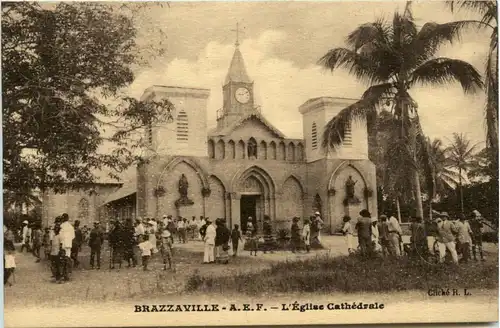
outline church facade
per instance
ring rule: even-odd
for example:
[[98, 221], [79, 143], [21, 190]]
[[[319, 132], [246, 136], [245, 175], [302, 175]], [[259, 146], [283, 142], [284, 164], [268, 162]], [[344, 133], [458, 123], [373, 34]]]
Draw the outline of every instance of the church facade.
[[368, 146], [366, 121], [353, 121], [347, 128], [348, 132], [342, 145], [326, 153], [321, 146], [323, 128], [340, 110], [357, 100], [344, 98], [322, 97], [308, 100], [298, 108], [303, 117], [303, 139], [289, 139], [265, 118], [260, 107], [254, 102], [254, 83], [248, 75], [241, 52], [237, 45], [222, 89], [223, 105], [217, 114], [217, 126], [208, 132], [206, 109], [210, 91], [205, 89], [155, 85], [145, 90], [142, 100], [157, 100], [168, 99], [175, 107], [174, 122], [152, 127], [146, 132], [150, 146], [147, 164], [138, 165], [136, 174], [118, 189], [106, 196], [100, 207], [101, 217], [119, 217], [123, 218], [172, 216], [226, 218], [229, 225], [239, 224], [244, 227], [249, 217], [259, 226], [266, 214], [272, 219], [276, 229], [289, 227], [294, 216], [307, 217], [317, 211], [321, 213], [327, 231], [334, 233], [340, 226], [344, 215], [350, 215], [355, 221], [361, 208], [377, 214], [375, 165], [368, 159]]

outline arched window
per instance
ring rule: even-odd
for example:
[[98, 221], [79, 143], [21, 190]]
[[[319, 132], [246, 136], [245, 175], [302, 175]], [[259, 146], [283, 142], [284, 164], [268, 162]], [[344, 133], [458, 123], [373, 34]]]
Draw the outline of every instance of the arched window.
[[181, 111], [178, 113], [177, 120], [177, 132], [176, 130], [177, 137], [177, 141], [183, 142], [187, 142], [188, 141], [189, 131], [188, 121], [188, 117], [185, 111]]
[[78, 215], [78, 219], [81, 220], [88, 220], [89, 212], [89, 203], [87, 199], [86, 198], [82, 198], [79, 203]]
[[312, 139], [312, 148], [313, 150], [317, 149], [318, 144], [317, 133], [317, 127], [315, 122], [313, 122], [312, 127], [311, 137]]

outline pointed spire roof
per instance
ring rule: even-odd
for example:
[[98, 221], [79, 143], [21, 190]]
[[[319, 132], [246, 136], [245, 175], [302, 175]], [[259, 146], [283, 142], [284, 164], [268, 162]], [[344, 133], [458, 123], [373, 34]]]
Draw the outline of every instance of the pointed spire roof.
[[232, 82], [239, 82], [250, 83], [252, 82], [248, 76], [244, 62], [243, 57], [240, 51], [237, 42], [236, 46], [227, 75], [226, 74], [225, 84]]

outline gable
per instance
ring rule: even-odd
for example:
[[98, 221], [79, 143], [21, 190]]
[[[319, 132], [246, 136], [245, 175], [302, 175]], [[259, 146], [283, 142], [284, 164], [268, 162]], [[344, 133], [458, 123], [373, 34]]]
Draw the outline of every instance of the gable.
[[242, 122], [231, 131], [227, 136], [234, 140], [241, 139], [245, 140], [251, 137], [258, 139], [264, 139], [281, 138], [281, 136], [279, 135], [258, 118], [254, 116], [247, 119]]

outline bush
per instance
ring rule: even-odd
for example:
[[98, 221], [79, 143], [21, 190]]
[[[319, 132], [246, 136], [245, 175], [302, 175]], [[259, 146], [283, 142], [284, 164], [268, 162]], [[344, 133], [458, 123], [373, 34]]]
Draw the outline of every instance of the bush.
[[235, 292], [253, 295], [267, 293], [311, 292], [381, 292], [411, 290], [427, 290], [431, 288], [467, 286], [467, 288], [498, 288], [498, 264], [488, 263], [480, 265], [451, 266], [444, 264], [431, 264], [421, 261], [414, 261], [404, 258], [396, 260], [386, 260], [379, 258], [367, 260], [358, 256], [340, 257], [333, 258], [326, 256], [322, 256], [307, 260], [277, 263], [270, 268], [257, 273], [243, 273], [228, 277], [206, 277], [197, 273], [189, 277], [186, 287], [187, 291], [193, 291], [225, 293]]
[[497, 232], [485, 232], [482, 234], [482, 238], [483, 242], [490, 242], [498, 245], [499, 237]]

